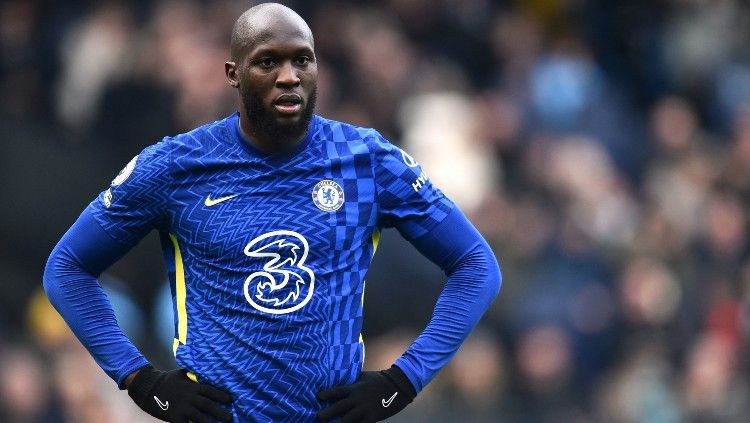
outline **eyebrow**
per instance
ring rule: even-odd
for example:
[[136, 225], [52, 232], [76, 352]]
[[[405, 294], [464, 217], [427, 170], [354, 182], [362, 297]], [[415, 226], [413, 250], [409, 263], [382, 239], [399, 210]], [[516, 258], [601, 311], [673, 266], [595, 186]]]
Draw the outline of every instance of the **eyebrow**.
[[[278, 55], [281, 50], [287, 51], [287, 49], [282, 49], [271, 47], [260, 47], [250, 52], [248, 56], [252, 56], [255, 57], [263, 55]], [[290, 50], [295, 54], [299, 54], [303, 53], [308, 54], [314, 54], [314, 50], [308, 45], [302, 46], [294, 47]]]

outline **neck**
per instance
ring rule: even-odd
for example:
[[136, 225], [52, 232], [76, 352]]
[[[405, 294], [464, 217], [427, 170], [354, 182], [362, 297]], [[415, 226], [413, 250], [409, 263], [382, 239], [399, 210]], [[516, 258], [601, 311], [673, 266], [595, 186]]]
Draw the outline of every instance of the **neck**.
[[241, 107], [239, 121], [239, 127], [245, 141], [253, 147], [261, 151], [268, 153], [278, 153], [293, 150], [305, 136], [307, 132], [307, 127], [297, 133], [291, 134], [270, 134], [263, 131], [260, 127], [252, 124], [246, 111]]

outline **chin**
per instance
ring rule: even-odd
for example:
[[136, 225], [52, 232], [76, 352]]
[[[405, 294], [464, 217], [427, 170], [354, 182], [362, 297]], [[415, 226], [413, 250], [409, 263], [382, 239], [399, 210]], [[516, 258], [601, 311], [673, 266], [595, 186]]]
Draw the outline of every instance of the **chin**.
[[282, 113], [271, 104], [260, 101], [259, 97], [246, 94], [242, 95], [242, 100], [250, 118], [250, 125], [254, 128], [254, 132], [278, 139], [298, 138], [304, 135], [307, 130], [313, 114], [315, 102], [315, 91], [312, 95], [301, 103], [300, 110], [289, 114]]
[[286, 114], [277, 114], [276, 121], [277, 123], [282, 125], [286, 123], [295, 123], [300, 121], [302, 117], [302, 113], [301, 112], [294, 114], [290, 115]]

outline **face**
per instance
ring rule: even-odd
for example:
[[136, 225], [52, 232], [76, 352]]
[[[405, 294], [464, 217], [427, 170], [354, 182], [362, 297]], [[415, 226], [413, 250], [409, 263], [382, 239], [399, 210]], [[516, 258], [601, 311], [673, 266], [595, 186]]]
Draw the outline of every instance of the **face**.
[[227, 75], [233, 85], [239, 88], [242, 103], [247, 114], [252, 135], [277, 140], [299, 139], [306, 131], [314, 109], [316, 95], [317, 69], [313, 47], [304, 32], [292, 26], [285, 29], [283, 24], [256, 37], [259, 41], [250, 46], [247, 52], [232, 70], [232, 63], [227, 63]]

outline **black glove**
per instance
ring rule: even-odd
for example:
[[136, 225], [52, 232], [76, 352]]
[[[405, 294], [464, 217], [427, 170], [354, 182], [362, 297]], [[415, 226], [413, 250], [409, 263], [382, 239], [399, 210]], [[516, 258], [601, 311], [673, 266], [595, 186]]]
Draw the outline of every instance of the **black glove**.
[[230, 404], [232, 400], [230, 395], [211, 386], [199, 384], [188, 378], [184, 369], [179, 369], [168, 371], [160, 371], [150, 365], [141, 368], [128, 387], [128, 394], [140, 408], [149, 414], [159, 419], [170, 422], [185, 423], [189, 420], [195, 423], [212, 423], [217, 419], [223, 422], [232, 423], [232, 415], [218, 403]]
[[362, 372], [357, 381], [351, 385], [337, 387], [318, 392], [318, 399], [322, 401], [332, 401], [331, 405], [317, 414], [317, 421], [327, 421], [340, 416], [342, 423], [365, 422], [376, 422], [392, 416], [404, 409], [415, 397], [416, 393], [411, 383], [400, 368], [394, 365], [389, 369], [375, 372], [371, 371]]

